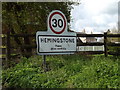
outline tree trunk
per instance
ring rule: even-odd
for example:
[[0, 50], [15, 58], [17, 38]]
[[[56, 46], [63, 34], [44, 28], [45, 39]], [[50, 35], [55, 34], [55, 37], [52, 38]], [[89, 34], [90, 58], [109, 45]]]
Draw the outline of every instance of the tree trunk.
[[[25, 48], [26, 54], [25, 56], [28, 58], [32, 55], [32, 49], [30, 48]], [[24, 37], [24, 41], [25, 45], [30, 45], [30, 42], [29, 37]]]

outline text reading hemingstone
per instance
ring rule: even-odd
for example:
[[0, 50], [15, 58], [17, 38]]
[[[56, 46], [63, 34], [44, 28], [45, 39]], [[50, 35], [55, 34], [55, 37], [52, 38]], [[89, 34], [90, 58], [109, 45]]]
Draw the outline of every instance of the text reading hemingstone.
[[40, 39], [41, 43], [75, 43], [75, 39], [73, 38], [42, 38]]

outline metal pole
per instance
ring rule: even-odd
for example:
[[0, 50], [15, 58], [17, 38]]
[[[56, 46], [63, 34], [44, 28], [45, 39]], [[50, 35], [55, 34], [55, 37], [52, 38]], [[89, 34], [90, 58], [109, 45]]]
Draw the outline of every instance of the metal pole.
[[43, 66], [45, 73], [46, 71], [46, 55], [43, 55]]

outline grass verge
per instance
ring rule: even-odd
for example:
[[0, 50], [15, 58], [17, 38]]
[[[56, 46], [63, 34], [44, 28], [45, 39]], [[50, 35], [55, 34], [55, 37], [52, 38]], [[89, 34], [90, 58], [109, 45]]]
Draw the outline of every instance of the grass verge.
[[28, 59], [24, 57], [22, 59], [21, 57], [21, 62], [15, 66], [7, 69], [8, 70], [3, 70], [2, 78], [3, 80], [3, 84], [2, 82], [3, 87], [7, 87], [24, 88], [120, 88], [120, 84], [119, 82], [120, 78], [120, 74], [118, 71], [118, 62], [120, 61], [120, 57], [115, 57], [111, 56], [107, 57], [107, 58], [102, 55], [100, 56], [87, 56], [81, 55], [75, 54], [77, 55], [69, 55], [51, 56], [47, 56], [47, 72], [44, 72], [44, 70], [42, 64], [42, 57], [40, 56], [34, 56]]

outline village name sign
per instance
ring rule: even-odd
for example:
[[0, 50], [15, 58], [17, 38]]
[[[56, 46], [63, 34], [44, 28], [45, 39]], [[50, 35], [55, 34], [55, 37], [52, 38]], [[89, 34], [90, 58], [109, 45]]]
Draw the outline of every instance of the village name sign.
[[36, 34], [37, 50], [37, 54], [42, 55], [49, 55], [64, 54], [74, 54], [74, 53], [76, 50], [76, 33], [74, 32], [68, 32], [67, 24], [67, 20], [65, 16], [62, 12], [58, 10], [55, 10], [51, 12], [48, 17], [47, 22], [47, 26], [48, 30], [46, 31], [38, 31]]

